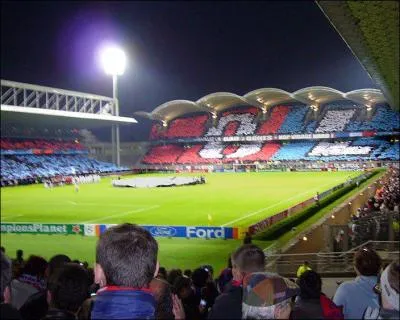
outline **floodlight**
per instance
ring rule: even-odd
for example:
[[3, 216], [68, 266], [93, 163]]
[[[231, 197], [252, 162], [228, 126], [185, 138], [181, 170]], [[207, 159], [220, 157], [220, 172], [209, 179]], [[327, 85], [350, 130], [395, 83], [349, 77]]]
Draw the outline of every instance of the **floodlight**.
[[126, 56], [123, 50], [117, 47], [107, 47], [102, 50], [101, 55], [101, 62], [103, 66], [105, 73], [111, 75], [121, 75], [124, 73], [126, 65]]

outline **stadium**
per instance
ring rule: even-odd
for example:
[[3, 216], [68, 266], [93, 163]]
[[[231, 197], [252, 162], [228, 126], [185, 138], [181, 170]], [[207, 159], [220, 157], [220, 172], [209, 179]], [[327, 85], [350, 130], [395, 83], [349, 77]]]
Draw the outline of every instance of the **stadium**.
[[[361, 248], [369, 247], [380, 253], [383, 262], [388, 264], [399, 255], [399, 204], [400, 114], [398, 110], [398, 94], [387, 76], [387, 65], [368, 61], [364, 66], [382, 88], [365, 88], [344, 92], [327, 86], [310, 86], [290, 92], [277, 88], [257, 88], [247, 93], [213, 92], [193, 101], [182, 99], [167, 101], [149, 111], [135, 111], [132, 116], [120, 116], [115, 74], [113, 98], [99, 95], [1, 79], [1, 243], [9, 253], [22, 248], [26, 257], [33, 254], [49, 259], [59, 252], [93, 267], [96, 261], [95, 248], [100, 235], [113, 226], [123, 223], [139, 224], [158, 241], [160, 265], [169, 269], [194, 269], [201, 265], [211, 266], [218, 272], [226, 267], [226, 259], [244, 242], [249, 241], [263, 249], [266, 269], [294, 279], [299, 266], [305, 261], [311, 262], [312, 268], [324, 277], [324, 289], [333, 297], [338, 280], [354, 277], [353, 256]], [[370, 37], [368, 31], [353, 27], [348, 34], [340, 28], [345, 24], [340, 12], [321, 1], [319, 6], [359, 59], [373, 54], [356, 39]], [[120, 142], [120, 129], [135, 131], [135, 126], [142, 121], [149, 123], [147, 137], [144, 141]], [[111, 132], [111, 142], [100, 141], [95, 135], [99, 129]]]

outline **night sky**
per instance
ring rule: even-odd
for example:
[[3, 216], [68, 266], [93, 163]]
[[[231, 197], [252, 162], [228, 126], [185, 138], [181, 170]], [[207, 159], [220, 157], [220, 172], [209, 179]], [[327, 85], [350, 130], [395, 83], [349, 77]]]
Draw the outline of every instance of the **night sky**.
[[[227, 91], [241, 95], [261, 87], [276, 87], [290, 92], [309, 86], [317, 85], [328, 86], [343, 91], [365, 88], [376, 88], [376, 86], [313, 1], [247, 2], [168, 2], [77, 2], [18, 2], [1, 2], [1, 78], [11, 80], [110, 96], [112, 95], [112, 82], [110, 77], [105, 75], [96, 58], [97, 50], [105, 43], [114, 43], [124, 48], [128, 56], [128, 67], [124, 75], [119, 78], [120, 115], [131, 116], [134, 111], [144, 110], [150, 111], [162, 103], [176, 99], [196, 100], [207, 94], [219, 91]], [[122, 130], [123, 140], [142, 139], [149, 124], [139, 117], [141, 124]]]

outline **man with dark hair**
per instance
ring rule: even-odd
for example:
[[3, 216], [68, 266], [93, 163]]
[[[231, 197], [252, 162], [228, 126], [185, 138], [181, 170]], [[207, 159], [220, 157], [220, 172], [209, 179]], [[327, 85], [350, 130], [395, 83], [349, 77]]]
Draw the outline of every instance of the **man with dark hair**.
[[262, 272], [265, 268], [265, 255], [262, 249], [255, 245], [251, 244], [246, 244], [238, 248], [231, 256], [232, 264], [233, 281], [225, 287], [225, 292], [218, 297], [215, 301], [215, 303], [208, 315], [208, 319], [242, 319], [242, 283], [245, 276], [254, 272]]
[[86, 270], [78, 264], [74, 263], [66, 263], [55, 271], [50, 278], [48, 282], [47, 299], [50, 307], [44, 320], [59, 319], [76, 319], [76, 315], [82, 304], [89, 296], [89, 287], [90, 285], [89, 276]]
[[319, 274], [311, 270], [303, 273], [300, 277], [297, 282], [300, 288], [300, 295], [297, 297], [295, 305], [291, 315], [291, 319], [343, 319], [341, 308], [337, 307], [332, 301], [321, 292], [322, 286], [322, 281]]
[[100, 288], [96, 296], [91, 315], [92, 319], [133, 319], [154, 318], [156, 304], [155, 299], [149, 288], [150, 282], [158, 273], [159, 264], [157, 260], [158, 248], [158, 244], [148, 231], [134, 224], [125, 223], [110, 228], [101, 235], [96, 248], [95, 282], [99, 284]]
[[[47, 296], [46, 291], [42, 290], [32, 295], [28, 299], [24, 304], [19, 310], [24, 320], [30, 320], [41, 319], [47, 314], [48, 308]], [[49, 260], [45, 274], [47, 280], [51, 277], [56, 270], [60, 268], [65, 264], [71, 262], [71, 260], [68, 256], [61, 254], [54, 256]]]
[[357, 276], [355, 280], [343, 282], [336, 291], [333, 300], [336, 305], [343, 307], [343, 312], [345, 319], [361, 319], [368, 307], [374, 308], [379, 308], [379, 296], [375, 293], [373, 289], [376, 285], [378, 280], [378, 276], [381, 266], [381, 260], [378, 254], [374, 250], [364, 247], [356, 252], [354, 258], [354, 266]]

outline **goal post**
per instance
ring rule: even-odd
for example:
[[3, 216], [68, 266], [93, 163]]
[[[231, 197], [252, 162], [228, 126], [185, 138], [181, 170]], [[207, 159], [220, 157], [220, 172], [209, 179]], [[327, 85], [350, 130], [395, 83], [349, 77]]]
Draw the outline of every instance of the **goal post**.
[[258, 172], [260, 168], [260, 164], [257, 162], [253, 162], [255, 163], [234, 163], [232, 164], [234, 172]]

